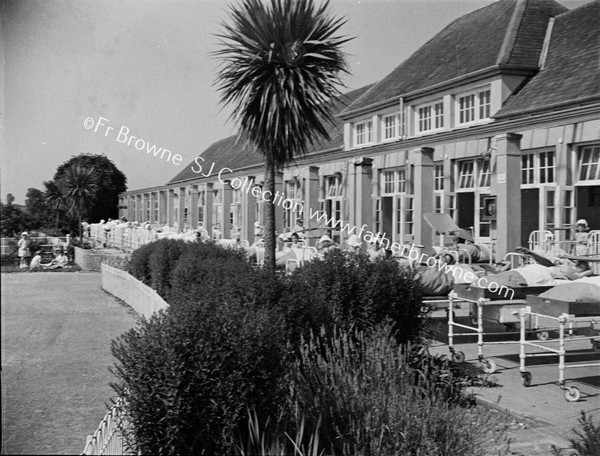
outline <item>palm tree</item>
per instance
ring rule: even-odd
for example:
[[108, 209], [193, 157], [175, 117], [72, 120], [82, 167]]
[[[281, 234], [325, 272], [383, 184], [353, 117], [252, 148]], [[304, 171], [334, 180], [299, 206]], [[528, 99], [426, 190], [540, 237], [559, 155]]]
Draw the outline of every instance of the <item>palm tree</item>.
[[223, 31], [219, 36], [221, 48], [214, 53], [223, 60], [218, 75], [217, 85], [221, 93], [221, 103], [233, 106], [232, 119], [238, 124], [240, 137], [254, 145], [265, 156], [265, 174], [264, 199], [268, 202], [265, 206], [265, 265], [275, 270], [275, 208], [272, 197], [275, 193], [275, 172], [295, 157], [306, 153], [308, 146], [321, 139], [329, 139], [325, 124], [333, 121], [328, 100], [340, 95], [341, 83], [340, 74], [347, 72], [341, 45], [350, 40], [336, 34], [345, 21], [333, 18], [328, 13], [329, 2], [325, 2], [318, 8], [313, 0], [272, 0], [268, 3], [260, 0], [242, 0], [238, 7], [231, 7], [230, 14], [231, 24], [222, 23]]
[[43, 183], [46, 189], [44, 193], [46, 202], [48, 206], [48, 208], [56, 214], [56, 233], [59, 229], [59, 221], [60, 213], [64, 211], [66, 207], [66, 203], [64, 197], [63, 192], [60, 186], [53, 180], [49, 181]]
[[67, 211], [75, 216], [78, 220], [78, 224], [80, 236], [80, 241], [82, 241], [82, 219], [87, 210], [96, 202], [99, 189], [99, 184], [95, 167], [84, 167], [77, 164], [73, 164], [67, 168], [61, 180], [60, 184], [66, 203]]

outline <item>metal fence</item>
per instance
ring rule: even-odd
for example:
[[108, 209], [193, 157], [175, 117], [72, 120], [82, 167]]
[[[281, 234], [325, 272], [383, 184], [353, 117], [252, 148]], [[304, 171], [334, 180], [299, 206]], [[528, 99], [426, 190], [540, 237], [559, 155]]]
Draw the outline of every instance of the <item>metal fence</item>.
[[125, 414], [124, 402], [120, 397], [106, 415], [93, 435], [88, 436], [85, 447], [82, 453], [84, 455], [132, 455], [136, 454], [128, 444], [128, 442], [124, 434], [124, 430], [127, 429], [127, 424]]

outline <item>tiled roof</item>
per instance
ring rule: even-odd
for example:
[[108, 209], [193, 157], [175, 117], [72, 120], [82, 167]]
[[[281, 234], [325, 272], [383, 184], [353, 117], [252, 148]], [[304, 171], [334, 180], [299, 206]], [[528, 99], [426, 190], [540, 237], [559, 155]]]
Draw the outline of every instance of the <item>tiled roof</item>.
[[556, 17], [550, 39], [548, 51], [543, 69], [530, 80], [521, 91], [509, 98], [502, 109], [494, 117], [499, 118], [517, 115], [526, 111], [541, 111], [550, 109], [554, 106], [572, 102], [579, 104], [597, 102], [600, 98], [600, 23], [600, 0], [596, 0], [585, 5]]
[[[264, 161], [263, 156], [252, 146], [238, 140], [237, 136], [231, 136], [211, 144], [200, 156], [205, 160], [193, 161], [184, 169], [167, 183], [172, 184], [202, 177], [200, 173], [205, 174], [213, 168], [213, 174], [217, 174], [222, 169], [227, 167], [233, 170], [262, 165]], [[369, 85], [343, 95], [333, 102], [334, 123], [328, 122], [326, 126], [330, 137], [330, 141], [320, 141], [308, 147], [307, 153], [311, 153], [343, 147], [343, 122], [336, 116], [372, 85]], [[199, 170], [198, 163], [203, 167]]]
[[459, 78], [477, 71], [504, 65], [533, 68], [537, 65], [549, 17], [562, 13], [568, 9], [552, 0], [500, 0], [457, 19], [436, 35], [347, 109], [346, 113], [351, 112], [419, 90]]

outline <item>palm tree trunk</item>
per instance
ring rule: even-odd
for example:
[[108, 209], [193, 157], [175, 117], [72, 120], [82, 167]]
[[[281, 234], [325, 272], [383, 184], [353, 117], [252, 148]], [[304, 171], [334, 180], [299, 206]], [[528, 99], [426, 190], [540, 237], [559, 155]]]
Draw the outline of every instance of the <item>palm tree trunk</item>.
[[265, 163], [265, 182], [263, 190], [263, 198], [265, 201], [264, 211], [265, 221], [265, 267], [274, 272], [276, 267], [276, 235], [275, 212], [275, 206], [272, 202], [275, 194], [275, 174], [276, 168], [271, 158], [267, 157]]

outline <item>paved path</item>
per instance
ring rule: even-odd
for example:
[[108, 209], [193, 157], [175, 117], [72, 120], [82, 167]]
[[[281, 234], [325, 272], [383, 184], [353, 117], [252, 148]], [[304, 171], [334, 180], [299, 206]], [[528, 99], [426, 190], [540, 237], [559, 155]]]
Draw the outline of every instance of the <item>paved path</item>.
[[114, 362], [109, 348], [111, 340], [135, 325], [135, 314], [102, 290], [100, 273], [83, 273], [24, 273], [2, 274], [2, 304], [1, 308], [2, 328], [2, 454], [79, 454], [83, 450], [86, 436], [94, 431], [107, 411], [106, 405], [115, 394], [108, 384], [115, 379], [108, 369]]
[[[497, 371], [489, 377], [499, 385], [493, 388], [474, 388], [473, 393], [481, 400], [507, 410], [523, 418], [512, 425], [511, 437], [516, 441], [511, 447], [515, 455], [537, 456], [548, 455], [553, 444], [562, 449], [568, 447], [567, 437], [572, 436], [571, 429], [578, 427], [578, 419], [582, 410], [595, 417], [597, 423], [600, 419], [600, 366], [566, 369], [565, 376], [568, 385], [575, 386], [581, 390], [581, 399], [577, 402], [567, 402], [558, 383], [559, 378], [557, 356], [527, 359], [528, 370], [533, 374], [532, 385], [525, 389], [520, 373], [518, 356], [520, 347], [518, 342], [514, 344], [484, 345], [483, 353], [486, 358], [494, 360], [497, 365]], [[566, 346], [567, 352], [566, 361], [581, 360], [583, 364], [600, 364], [600, 353], [593, 351], [590, 341], [568, 341]], [[476, 337], [469, 336], [455, 339], [456, 349], [464, 352], [467, 363], [473, 364], [473, 371], [481, 372], [476, 341]], [[437, 337], [432, 349], [434, 353], [448, 354], [447, 337], [447, 319], [444, 311], [437, 311], [432, 315], [439, 326]], [[483, 331], [498, 332], [497, 336], [485, 336], [483, 341], [498, 341], [519, 340], [518, 334], [507, 334], [503, 325], [485, 322]], [[471, 325], [468, 315], [467, 305], [456, 312], [459, 324]], [[540, 351], [536, 349], [528, 348], [527, 353]], [[569, 352], [582, 354], [569, 357]], [[468, 332], [458, 328], [454, 332]], [[538, 341], [533, 336], [532, 341]]]

